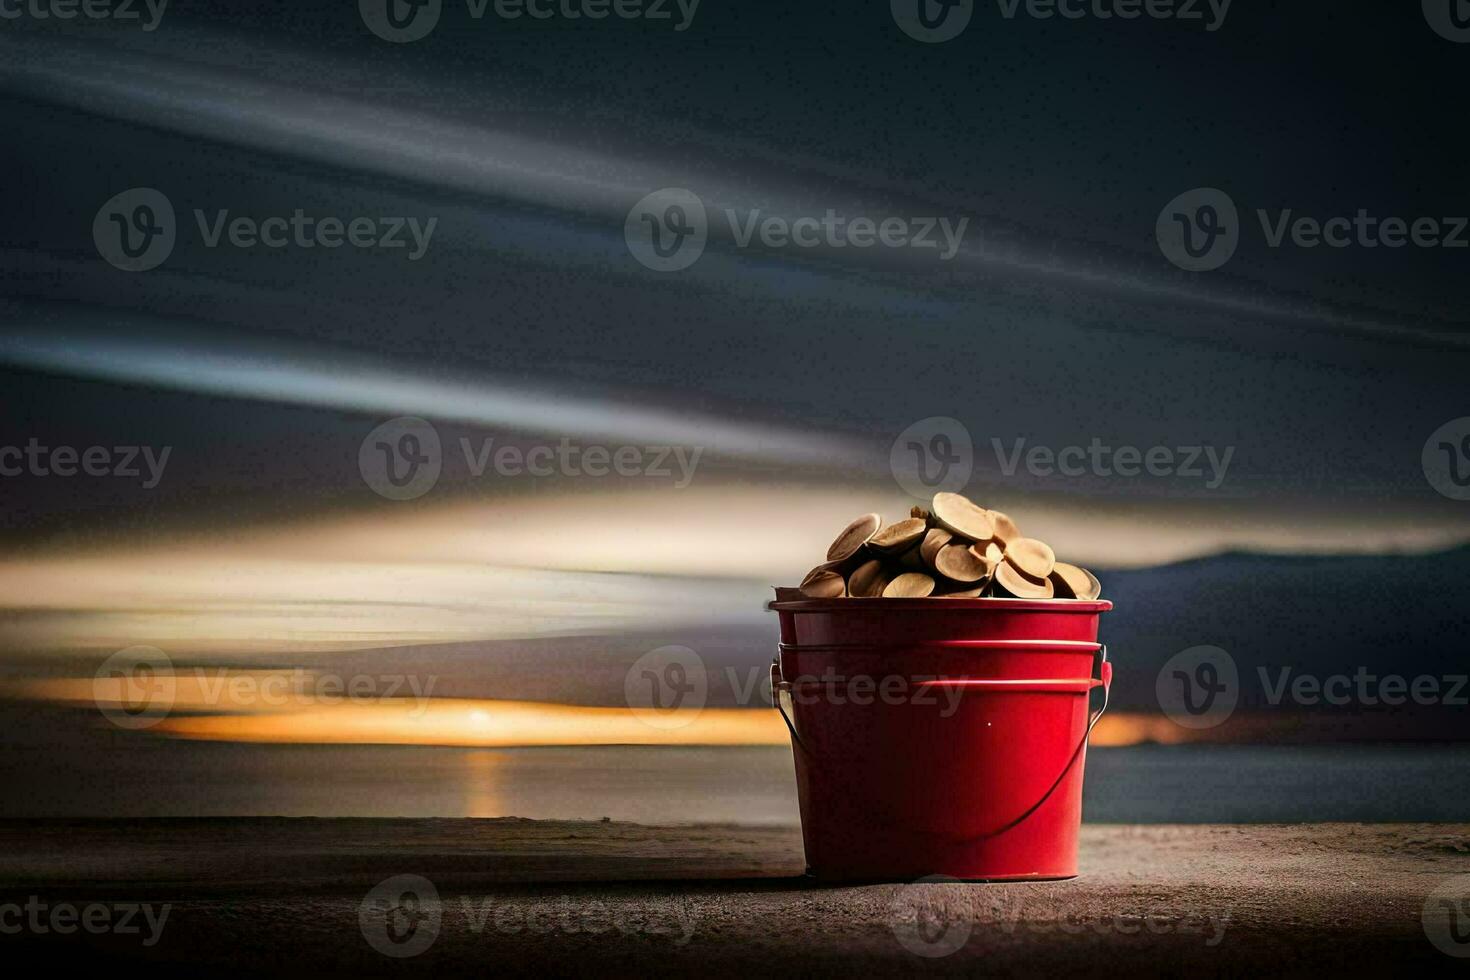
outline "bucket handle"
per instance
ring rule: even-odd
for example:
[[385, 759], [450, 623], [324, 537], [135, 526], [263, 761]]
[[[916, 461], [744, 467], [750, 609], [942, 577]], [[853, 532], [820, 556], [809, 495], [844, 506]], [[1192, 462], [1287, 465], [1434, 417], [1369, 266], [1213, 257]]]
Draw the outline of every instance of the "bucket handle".
[[[1084, 751], [1091, 732], [1107, 708], [1113, 672], [1111, 663], [1108, 659], [1106, 645], [1102, 645], [1097, 652], [1094, 665], [1096, 674], [1095, 685], [1102, 689], [1102, 702], [1095, 711], [1090, 711], [1088, 724], [1076, 748], [1053, 782], [1037, 801], [1018, 816], [996, 829], [972, 836], [966, 840], [980, 840], [1000, 835], [1020, 824], [1042, 806], [1058, 788]], [[788, 729], [796, 746], [814, 762], [816, 758], [802, 739], [793, 722], [785, 702], [791, 700], [791, 683], [781, 678], [779, 664], [773, 663], [771, 669], [772, 699]]]

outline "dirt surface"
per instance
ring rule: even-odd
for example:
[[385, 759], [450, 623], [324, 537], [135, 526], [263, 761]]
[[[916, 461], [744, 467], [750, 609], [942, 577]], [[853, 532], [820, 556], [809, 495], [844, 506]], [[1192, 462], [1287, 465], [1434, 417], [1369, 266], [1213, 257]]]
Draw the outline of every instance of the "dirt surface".
[[[0, 948], [13, 958], [42, 958], [49, 967], [131, 959], [153, 970], [316, 973], [559, 974], [569, 971], [724, 974], [769, 971], [896, 973], [982, 971], [987, 974], [1256, 973], [1307, 975], [1347, 970], [1470, 967], [1434, 944], [1470, 955], [1470, 825], [1085, 826], [1081, 877], [1067, 882], [997, 885], [947, 883], [823, 886], [804, 880], [799, 833], [795, 828], [674, 827], [512, 820], [219, 820], [0, 822]], [[62, 934], [71, 909], [109, 927]]]

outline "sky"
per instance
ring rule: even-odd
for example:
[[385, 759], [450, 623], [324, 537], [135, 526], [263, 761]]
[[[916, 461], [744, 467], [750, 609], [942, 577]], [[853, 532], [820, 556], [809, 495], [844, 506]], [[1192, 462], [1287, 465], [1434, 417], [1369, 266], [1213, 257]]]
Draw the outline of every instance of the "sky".
[[[1416, 6], [1239, 5], [1216, 30], [1175, 20], [1038, 20], [978, 4], [964, 33], [939, 45], [906, 37], [885, 4], [704, 4], [685, 29], [652, 20], [504, 20], [448, 2], [431, 34], [406, 44], [384, 41], [351, 3], [178, 4], [151, 30], [120, 22], [15, 20], [0, 35], [5, 220], [0, 223], [0, 447], [135, 448], [137, 475], [6, 474], [0, 567], [0, 650], [8, 676], [58, 684], [131, 644], [153, 644], [180, 661], [275, 669], [329, 654], [496, 642], [601, 636], [623, 656], [654, 635], [699, 648], [720, 630], [767, 626], [769, 586], [796, 583], [847, 520], [872, 509], [896, 518], [919, 499], [903, 481], [905, 442], [963, 436], [969, 492], [1091, 568], [1143, 569], [1243, 550], [1271, 555], [1425, 555], [1470, 541], [1466, 503], [1437, 491], [1430, 464], [1441, 429], [1468, 415], [1465, 252], [1451, 248], [1271, 245], [1272, 222], [1358, 215], [1453, 222], [1464, 211], [1465, 141], [1450, 101], [1470, 50], [1436, 35]], [[1170, 201], [1194, 188], [1218, 188], [1237, 208], [1239, 245], [1220, 269], [1189, 272], [1169, 260], [1156, 231]], [[680, 271], [650, 269], [629, 244], [641, 201], [670, 187], [694, 194], [707, 216], [704, 251]], [[798, 246], [754, 232], [763, 219], [822, 221], [828, 214], [932, 229], [936, 248]], [[369, 475], [383, 423], [421, 418], [440, 444], [432, 487], [395, 500]], [[108, 261], [97, 226], [136, 217], [133, 188], [152, 188], [175, 214], [173, 245], [157, 267], [130, 272]], [[234, 244], [229, 221], [290, 220], [298, 211], [314, 221], [372, 219], [371, 246]], [[565, 446], [637, 450], [629, 475], [500, 468], [493, 453]], [[1122, 474], [1111, 454], [1121, 447], [1197, 460], [1197, 472]], [[1107, 446], [1109, 463], [1071, 474], [1016, 459]], [[403, 248], [379, 244], [395, 222]]]

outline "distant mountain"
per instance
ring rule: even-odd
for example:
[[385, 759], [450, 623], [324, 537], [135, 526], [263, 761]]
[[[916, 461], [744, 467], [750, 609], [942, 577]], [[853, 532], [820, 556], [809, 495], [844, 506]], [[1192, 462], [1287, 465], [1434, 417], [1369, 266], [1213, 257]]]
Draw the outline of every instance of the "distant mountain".
[[[1236, 722], [1213, 736], [1227, 739], [1470, 738], [1470, 706], [1449, 704], [1391, 706], [1362, 704], [1303, 706], [1287, 696], [1273, 706], [1259, 672], [1264, 668], [1270, 687], [1306, 674], [1323, 681], [1332, 675], [1402, 675], [1408, 683], [1421, 674], [1435, 676], [1441, 693], [1452, 693], [1456, 676], [1470, 674], [1470, 547], [1428, 555], [1380, 557], [1306, 557], [1232, 553], [1153, 568], [1103, 572], [1104, 594], [1116, 607], [1103, 618], [1102, 635], [1115, 665], [1113, 710], [1158, 714], [1155, 682], [1166, 661], [1187, 648], [1205, 645], [1223, 648], [1235, 662], [1240, 679]], [[628, 668], [647, 651], [672, 643], [696, 650], [708, 669], [710, 705], [763, 705], [761, 682], [777, 645], [775, 613], [750, 625], [366, 651], [323, 656], [318, 663], [338, 671], [409, 671], [436, 676], [435, 695], [527, 699], [589, 704], [622, 704]], [[1470, 702], [1470, 683], [1457, 696]], [[1261, 715], [1254, 725], [1244, 715]]]
[[[1258, 670], [1266, 667], [1272, 686], [1279, 683], [1282, 667], [1323, 678], [1336, 674], [1352, 675], [1361, 667], [1373, 675], [1462, 675], [1470, 673], [1470, 547], [1428, 555], [1377, 557], [1289, 557], [1233, 553], [1148, 569], [1110, 572], [1103, 576], [1105, 594], [1116, 607], [1104, 620], [1103, 636], [1115, 665], [1115, 705], [1126, 710], [1159, 710], [1153, 689], [1158, 671], [1171, 656], [1192, 646], [1213, 645], [1230, 653], [1241, 674], [1240, 709], [1270, 707]], [[1470, 731], [1470, 709], [1461, 708], [1458, 715]]]

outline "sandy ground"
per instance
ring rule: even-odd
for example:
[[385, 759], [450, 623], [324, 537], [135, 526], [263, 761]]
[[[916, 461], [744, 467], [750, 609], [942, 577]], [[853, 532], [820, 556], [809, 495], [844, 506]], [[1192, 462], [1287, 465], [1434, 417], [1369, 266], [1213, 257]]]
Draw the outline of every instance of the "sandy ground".
[[[1115, 974], [1121, 971], [1233, 975], [1243, 972], [1306, 975], [1348, 970], [1470, 967], [1433, 943], [1470, 955], [1470, 876], [1470, 829], [1470, 825], [1086, 826], [1083, 833], [1082, 876], [1069, 882], [999, 885], [957, 883], [823, 886], [803, 880], [799, 833], [795, 828], [675, 827], [512, 820], [217, 820], [0, 823], [0, 947], [8, 956], [82, 967], [104, 959], [229, 974], [265, 969], [301, 973], [559, 974], [568, 971], [727, 974], [764, 970], [892, 974], [920, 972]], [[97, 928], [64, 934], [70, 908]], [[1438, 889], [1466, 913], [1455, 924], [1433, 893]]]

